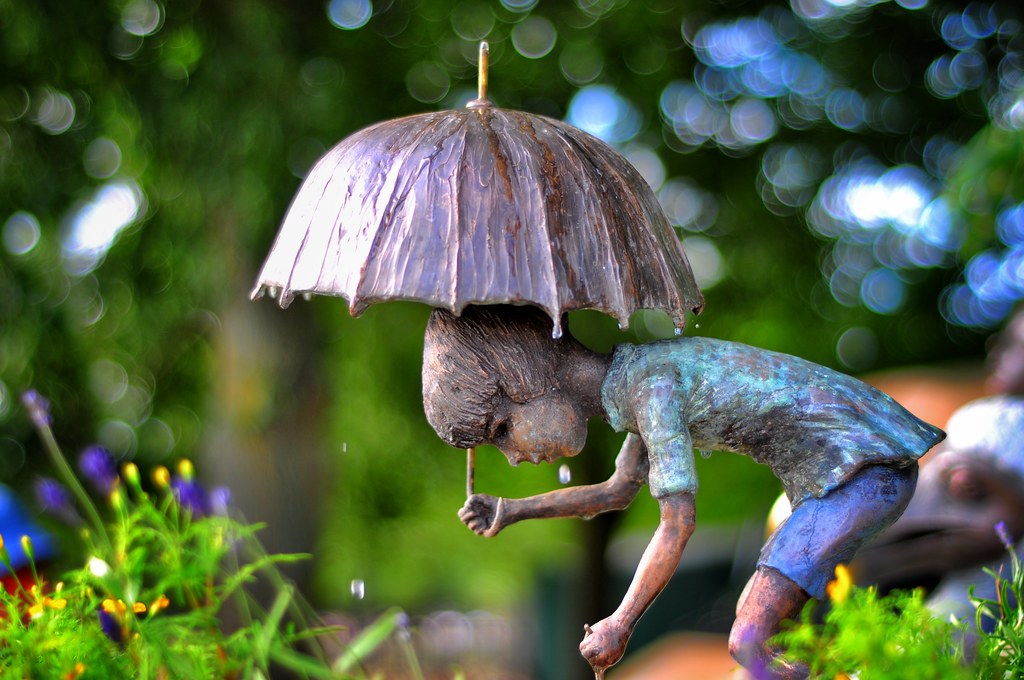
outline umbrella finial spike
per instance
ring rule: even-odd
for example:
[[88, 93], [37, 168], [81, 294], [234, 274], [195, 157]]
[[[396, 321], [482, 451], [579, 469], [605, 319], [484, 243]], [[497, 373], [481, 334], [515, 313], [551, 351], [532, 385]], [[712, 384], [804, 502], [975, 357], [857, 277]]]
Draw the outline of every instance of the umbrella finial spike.
[[489, 59], [489, 44], [485, 41], [481, 41], [479, 49], [478, 72], [478, 97], [467, 103], [467, 108], [483, 108], [493, 106], [487, 97], [488, 81]]
[[487, 97], [489, 60], [489, 44], [485, 41], [481, 41], [479, 48], [478, 81], [478, 98], [486, 101]]

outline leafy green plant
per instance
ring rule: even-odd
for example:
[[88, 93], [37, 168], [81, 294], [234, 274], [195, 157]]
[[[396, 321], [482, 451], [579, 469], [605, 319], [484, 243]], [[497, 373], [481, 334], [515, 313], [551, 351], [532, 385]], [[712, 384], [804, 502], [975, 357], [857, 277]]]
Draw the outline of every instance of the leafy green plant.
[[856, 677], [860, 680], [885, 680], [905, 678], [957, 679], [962, 678], [1015, 678], [1024, 676], [1024, 567], [1004, 524], [998, 523], [995, 528], [1009, 554], [1010, 575], [988, 568], [984, 570], [995, 582], [995, 599], [976, 596], [972, 586], [969, 596], [976, 609], [973, 626], [954, 618], [943, 620], [927, 607], [923, 590], [894, 591], [882, 597], [872, 588], [855, 587], [846, 568], [841, 565], [836, 569], [836, 580], [828, 585], [829, 609], [820, 623], [815, 622], [813, 606], [808, 606], [797, 623], [773, 639], [788, 660], [806, 664], [812, 677], [839, 678]]
[[[1000, 522], [994, 528], [1009, 553], [1010, 575], [1006, 577], [999, 571], [986, 567], [985, 571], [995, 582], [996, 599], [976, 597], [972, 586], [971, 598], [976, 607], [975, 625], [981, 633], [977, 645], [977, 658], [979, 666], [985, 665], [984, 672], [1000, 671], [1008, 677], [1022, 677], [1024, 673], [1024, 598], [1024, 567], [1004, 524]], [[992, 673], [982, 677], [1001, 677]], [[987, 625], [986, 619], [991, 620], [991, 626]]]
[[895, 591], [882, 598], [873, 588], [860, 588], [852, 585], [848, 571], [841, 564], [836, 571], [837, 578], [829, 586], [830, 607], [820, 625], [814, 622], [812, 605], [804, 609], [801, 621], [774, 639], [785, 651], [785, 658], [807, 664], [813, 677], [832, 678], [857, 677], [861, 680], [886, 680], [911, 677], [923, 679], [972, 678], [974, 674], [964, 665], [961, 648], [955, 641], [962, 626], [938, 619], [925, 607], [923, 591]]
[[[39, 489], [45, 506], [76, 526], [83, 562], [56, 581], [39, 570], [31, 537], [19, 538], [30, 573], [0, 593], [0, 676], [39, 678], [266, 678], [275, 667], [289, 670], [294, 676], [316, 678], [362, 678], [361, 663], [385, 640], [401, 629], [406, 616], [396, 610], [387, 613], [349, 644], [335, 661], [323, 643], [338, 630], [323, 625], [277, 569], [283, 564], [306, 558], [302, 555], [269, 555], [254, 536], [260, 527], [230, 518], [223, 491], [208, 492], [197, 482], [191, 462], [181, 460], [174, 475], [162, 465], [152, 471], [152, 483], [144, 484], [138, 468], [130, 462], [118, 471], [111, 456], [100, 448], [87, 449], [78, 463], [84, 476], [106, 499], [98, 505], [71, 468], [55, 440], [47, 402], [33, 391], [22, 397], [61, 481], [44, 480]], [[257, 579], [266, 579], [275, 586], [276, 598], [264, 609], [247, 591]], [[10, 554], [0, 536], [0, 561], [11, 575], [16, 572]], [[414, 656], [410, 654], [411, 677], [421, 677]]]

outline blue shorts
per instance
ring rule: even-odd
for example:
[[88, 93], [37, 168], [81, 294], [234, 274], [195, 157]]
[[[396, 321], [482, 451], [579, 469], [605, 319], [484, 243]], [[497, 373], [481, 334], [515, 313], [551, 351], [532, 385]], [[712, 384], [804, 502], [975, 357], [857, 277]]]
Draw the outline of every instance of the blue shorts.
[[913, 496], [918, 476], [918, 465], [914, 463], [899, 467], [881, 464], [864, 466], [843, 484], [820, 498], [811, 497], [798, 504], [789, 516], [768, 539], [760, 554], [757, 567], [771, 567], [797, 584], [813, 597], [823, 600], [826, 584], [833, 579], [836, 564], [848, 564], [859, 548], [893, 523], [900, 517]]

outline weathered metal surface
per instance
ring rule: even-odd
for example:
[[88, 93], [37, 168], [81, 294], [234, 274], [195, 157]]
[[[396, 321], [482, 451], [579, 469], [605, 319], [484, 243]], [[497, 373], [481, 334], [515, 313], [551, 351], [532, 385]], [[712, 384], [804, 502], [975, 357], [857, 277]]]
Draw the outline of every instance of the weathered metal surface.
[[509, 525], [529, 519], [593, 515], [629, 506], [645, 481], [659, 505], [660, 523], [617, 610], [586, 629], [580, 648], [598, 678], [621, 658], [635, 624], [672, 577], [694, 527], [696, 482], [693, 447], [746, 454], [769, 466], [794, 501], [794, 514], [774, 532], [762, 552], [745, 597], [740, 600], [729, 649], [740, 664], [778, 678], [806, 678], [807, 668], [775, 665], [775, 651], [767, 644], [785, 619], [795, 618], [809, 597], [822, 597], [838, 563], [846, 563], [867, 539], [888, 527], [906, 508], [917, 480], [917, 459], [945, 436], [942, 431], [917, 419], [886, 395], [850, 377], [794, 357], [726, 341], [703, 338], [680, 338], [644, 345], [619, 345], [610, 356], [588, 349], [567, 333], [560, 339], [549, 338], [545, 316], [534, 308], [493, 306], [471, 308], [460, 317], [435, 309], [425, 332], [422, 383], [426, 418], [441, 438], [458, 447], [495, 445], [512, 464], [550, 462], [583, 451], [590, 417], [603, 417], [614, 429], [629, 432], [612, 477], [602, 483], [561, 489], [518, 500], [471, 493], [458, 516], [473, 532], [491, 538]]
[[468, 304], [533, 304], [545, 310], [558, 326], [563, 311], [592, 308], [609, 314], [625, 326], [636, 309], [661, 309], [669, 313], [678, 329], [684, 327], [687, 312], [699, 312], [704, 304], [682, 247], [649, 185], [629, 162], [603, 142], [567, 124], [541, 116], [496, 108], [478, 99], [465, 109], [423, 114], [381, 123], [356, 133], [339, 143], [314, 166], [296, 195], [259, 276], [253, 298], [269, 293], [285, 308], [296, 294], [310, 293], [345, 297], [354, 316], [370, 304], [390, 300], [414, 300], [459, 313]]
[[[944, 445], [923, 468], [917, 491], [904, 516], [859, 555], [855, 570], [863, 583], [876, 585], [885, 590], [892, 588], [928, 587], [943, 583], [950, 578], [967, 579], [980, 587], [992, 581], [981, 569], [994, 560], [1008, 560], [1007, 548], [994, 528], [1001, 521], [1012, 542], [1024, 538], [1024, 397], [1017, 395], [1000, 395], [972, 401], [957, 411], [947, 424], [948, 438]], [[945, 601], [931, 600], [930, 604], [944, 609], [955, 604], [963, 608], [957, 613], [973, 616], [974, 607], [969, 603], [965, 585], [956, 600], [945, 593]]]

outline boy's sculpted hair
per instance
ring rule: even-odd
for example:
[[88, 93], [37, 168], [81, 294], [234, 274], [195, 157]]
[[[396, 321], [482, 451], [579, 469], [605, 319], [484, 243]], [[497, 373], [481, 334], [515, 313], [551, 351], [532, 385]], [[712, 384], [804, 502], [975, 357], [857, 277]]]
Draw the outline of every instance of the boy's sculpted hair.
[[442, 439], [459, 448], [475, 446], [489, 437], [492, 418], [502, 396], [521, 404], [557, 388], [557, 350], [567, 342], [576, 342], [566, 335], [560, 340], [551, 339], [552, 321], [539, 309], [522, 306], [469, 306], [458, 317], [446, 310], [434, 309], [425, 332], [423, 371], [423, 399], [427, 420]]

